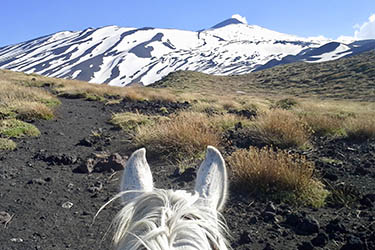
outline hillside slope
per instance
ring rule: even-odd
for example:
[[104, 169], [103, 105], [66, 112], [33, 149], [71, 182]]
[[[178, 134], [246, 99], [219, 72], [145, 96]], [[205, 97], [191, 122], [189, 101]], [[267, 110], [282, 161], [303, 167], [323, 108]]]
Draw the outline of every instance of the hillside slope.
[[369, 52], [358, 55], [333, 61], [312, 64], [308, 63], [296, 63], [279, 66], [264, 70], [238, 76], [215, 76], [194, 72], [183, 72], [183, 71], [172, 73], [154, 84], [155, 87], [168, 87], [193, 91], [207, 90], [219, 93], [241, 92], [249, 94], [280, 94], [304, 97], [310, 97], [359, 100], [364, 101], [375, 101], [375, 52]]
[[36, 73], [47, 76], [81, 80], [120, 86], [136, 83], [147, 85], [159, 80], [167, 74], [180, 70], [187, 70], [219, 75], [236, 75], [248, 73], [252, 71], [272, 67], [276, 65], [299, 61], [318, 62], [336, 59], [361, 53], [375, 48], [374, 40], [354, 42], [350, 45], [319, 38], [304, 38], [277, 32], [255, 25], [249, 25], [234, 18], [230, 18], [208, 29], [195, 32], [182, 30], [153, 28], [148, 27], [136, 28], [110, 26], [99, 28], [89, 28], [82, 31], [64, 31], [17, 44], [0, 48], [0, 68], [29, 73]]

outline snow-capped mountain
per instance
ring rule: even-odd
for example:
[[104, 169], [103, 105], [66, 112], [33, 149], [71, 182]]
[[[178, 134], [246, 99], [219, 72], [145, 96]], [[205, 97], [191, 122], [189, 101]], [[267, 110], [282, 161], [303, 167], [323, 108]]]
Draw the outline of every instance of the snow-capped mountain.
[[370, 50], [375, 48], [375, 40], [359, 41], [349, 44], [338, 43], [322, 38], [308, 39], [272, 31], [256, 25], [249, 25], [238, 14], [208, 29], [195, 32], [175, 29], [141, 28], [126, 28], [111, 26], [74, 32], [68, 31], [60, 32], [25, 42], [0, 48], [0, 68], [39, 74], [48, 76], [83, 80], [95, 83], [107, 83], [111, 85], [123, 86], [134, 83], [150, 84], [160, 79], [171, 72], [179, 70], [190, 70], [213, 74], [224, 75], [242, 74], [276, 65], [298, 61], [317, 62], [336, 59]]

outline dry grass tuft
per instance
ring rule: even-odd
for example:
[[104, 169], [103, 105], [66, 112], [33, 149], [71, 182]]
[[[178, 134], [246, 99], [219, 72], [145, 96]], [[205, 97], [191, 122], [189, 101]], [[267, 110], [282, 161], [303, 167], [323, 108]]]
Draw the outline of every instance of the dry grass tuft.
[[171, 119], [161, 121], [153, 125], [147, 124], [138, 127], [134, 140], [137, 146], [145, 146], [151, 153], [166, 156], [172, 160], [183, 160], [193, 158], [195, 158], [205, 150], [208, 145], [219, 147], [221, 138], [221, 134], [218, 128], [213, 127], [207, 115], [201, 113], [189, 112], [182, 112], [169, 118]]
[[26, 119], [30, 120], [37, 119], [49, 119], [53, 118], [53, 108], [60, 103], [58, 99], [46, 91], [42, 89], [34, 87], [28, 87], [5, 81], [0, 81], [0, 112], [3, 117], [10, 117], [14, 116], [21, 119]]
[[300, 118], [295, 114], [287, 110], [275, 109], [271, 110], [271, 111], [260, 114], [255, 121], [252, 127], [252, 135], [254, 140], [258, 140], [262, 142], [267, 145], [273, 145], [281, 148], [296, 147], [302, 147], [307, 145], [312, 132], [308, 125]]
[[15, 142], [9, 139], [5, 138], [0, 138], [0, 150], [14, 150], [16, 147], [17, 146]]
[[156, 122], [164, 121], [169, 119], [170, 118], [159, 116], [151, 116], [138, 113], [126, 112], [122, 112], [124, 113], [118, 113], [114, 114], [109, 122], [125, 131], [129, 132], [134, 131], [140, 126], [148, 125], [152, 125]]
[[289, 154], [288, 152], [280, 150], [275, 151], [267, 147], [259, 149], [250, 146], [249, 150], [240, 149], [232, 154], [227, 160], [233, 171], [235, 182], [238, 186], [245, 190], [258, 194], [265, 195], [279, 199], [283, 199], [300, 202], [318, 207], [323, 205], [328, 192], [324, 188], [323, 184], [313, 177], [314, 167], [313, 162], [308, 161], [304, 156], [300, 156], [296, 154]]
[[320, 113], [306, 113], [301, 115], [302, 118], [308, 125], [312, 130], [313, 134], [319, 136], [340, 136], [344, 134], [343, 125], [344, 123], [346, 118], [342, 116], [334, 114]]
[[355, 140], [363, 140], [375, 138], [375, 115], [373, 114], [371, 115], [361, 115], [353, 117], [350, 118], [345, 121], [344, 125], [347, 137], [350, 139]]

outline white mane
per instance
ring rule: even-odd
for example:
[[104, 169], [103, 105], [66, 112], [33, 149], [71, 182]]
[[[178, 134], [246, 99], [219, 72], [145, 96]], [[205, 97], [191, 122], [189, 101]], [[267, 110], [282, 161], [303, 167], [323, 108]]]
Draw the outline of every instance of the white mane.
[[114, 231], [113, 241], [116, 249], [121, 250], [222, 250], [228, 249], [228, 243], [225, 239], [227, 228], [222, 216], [217, 210], [222, 208], [225, 201], [227, 184], [225, 164], [219, 152], [214, 148], [209, 146], [206, 158], [199, 169], [194, 194], [189, 193], [183, 190], [166, 190], [153, 188], [152, 174], [145, 158], [145, 149], [137, 150], [130, 158], [125, 169], [121, 186], [122, 191], [103, 206], [98, 213], [106, 206], [114, 200], [121, 197], [125, 205], [118, 213], [111, 224]]
[[113, 228], [115, 233], [113, 237], [114, 244], [118, 249], [125, 250], [137, 250], [142, 248], [156, 250], [161, 250], [174, 249], [181, 245], [188, 245], [193, 249], [226, 249], [226, 242], [224, 236], [227, 232], [225, 224], [221, 219], [217, 220], [217, 214], [212, 213], [212, 210], [204, 206], [199, 205], [199, 196], [196, 192], [194, 195], [181, 190], [177, 191], [169, 190], [155, 189], [154, 191], [140, 195], [121, 209], [113, 221]]

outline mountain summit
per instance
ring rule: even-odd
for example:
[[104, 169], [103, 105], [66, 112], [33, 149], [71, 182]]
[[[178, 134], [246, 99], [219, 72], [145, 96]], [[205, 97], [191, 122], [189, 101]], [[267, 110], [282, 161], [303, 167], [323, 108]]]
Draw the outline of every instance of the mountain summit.
[[210, 28], [213, 29], [219, 28], [232, 24], [247, 24], [246, 18], [243, 17], [237, 14], [235, 14], [230, 18], [223, 21], [217, 24]]
[[316, 62], [331, 60], [360, 53], [375, 48], [375, 40], [356, 42], [349, 44], [335, 42], [325, 39], [315, 39], [303, 38], [274, 31], [255, 25], [248, 25], [246, 19], [237, 14], [216, 25], [209, 29], [196, 32], [172, 29], [144, 28], [126, 28], [115, 26], [108, 26], [100, 28], [89, 28], [82, 31], [64, 31], [17, 44], [0, 48], [0, 68], [39, 74], [47, 76], [83, 80], [95, 83], [107, 83], [111, 85], [123, 86], [135, 83], [150, 84], [177, 70], [188, 70], [221, 75], [228, 75], [241, 74], [281, 64], [299, 61]]

